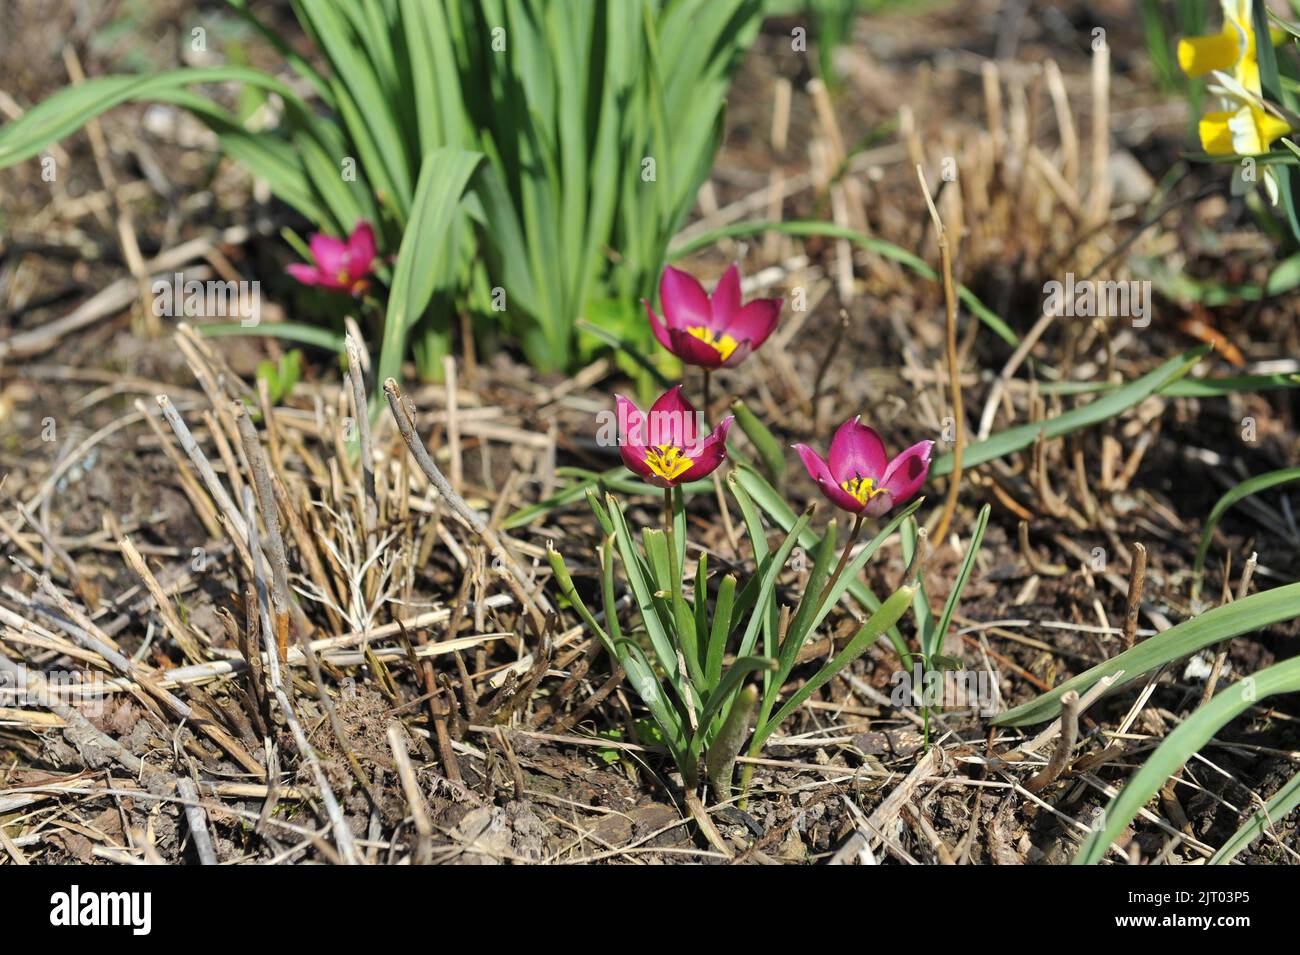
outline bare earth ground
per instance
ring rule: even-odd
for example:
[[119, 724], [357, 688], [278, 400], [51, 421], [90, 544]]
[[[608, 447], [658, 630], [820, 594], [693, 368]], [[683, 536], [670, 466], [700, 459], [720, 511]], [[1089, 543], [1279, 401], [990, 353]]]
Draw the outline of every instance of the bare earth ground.
[[[995, 3], [861, 20], [829, 124], [805, 89], [811, 64], [788, 43], [793, 21], [770, 21], [734, 87], [725, 145], [689, 233], [732, 220], [769, 218], [771, 188], [789, 189], [781, 217], [835, 219], [939, 261], [911, 159], [917, 154], [935, 183], [942, 156], [957, 156], [963, 185], [940, 194], [941, 212], [966, 222], [957, 276], [1023, 336], [1040, 314], [1043, 281], [1101, 266], [1116, 278], [1161, 268], [1219, 282], [1263, 281], [1274, 249], [1214, 169], [1176, 167], [1189, 128], [1185, 104], [1156, 93], [1129, 4], [1053, 4], [1010, 21]], [[298, 715], [363, 854], [377, 862], [423, 855], [435, 861], [722, 861], [685, 815], [670, 765], [638, 731], [638, 705], [567, 609], [543, 644], [474, 538], [438, 506], [393, 506], [395, 602], [379, 608], [374, 626], [451, 608], [442, 620], [372, 641], [389, 655], [358, 658], [361, 640], [321, 655], [331, 716], [303, 666], [294, 670]], [[1053, 489], [1036, 485], [1030, 453], [967, 477], [952, 533], [926, 566], [932, 601], [945, 598], [979, 506], [992, 502], [993, 519], [946, 650], [974, 670], [991, 669], [1009, 707], [1118, 652], [1134, 541], [1149, 550], [1143, 633], [1188, 618], [1190, 563], [1205, 515], [1231, 481], [1297, 462], [1296, 392], [1278, 391], [1222, 399], [1150, 398], [1110, 426], [1044, 447]], [[211, 537], [134, 400], [168, 393], [223, 474], [204, 395], [167, 319], [147, 319], [136, 302], [0, 366], [0, 516], [24, 526], [4, 550], [49, 574], [135, 662], [159, 675], [197, 662], [168, 630], [116, 541], [130, 536], [201, 641], [197, 659], [238, 659], [246, 579], [228, 543]], [[1104, 764], [1083, 767], [1132, 710], [1141, 683], [1090, 708], [1079, 760], [1063, 780], [1034, 796], [1022, 786], [1044, 760], [992, 764], [1022, 739], [966, 712], [946, 713], [928, 756], [916, 748], [916, 714], [888, 705], [897, 656], [881, 643], [815, 697], [766, 749], [747, 803], [714, 809], [714, 822], [742, 862], [806, 862], [856, 854], [855, 832], [869, 833], [876, 859], [1011, 864], [1067, 862], [1093, 812], [1200, 698], [1204, 677], [1169, 669]], [[120, 693], [90, 721], [102, 736], [89, 738], [45, 710], [0, 710], [0, 858], [35, 861], [198, 860], [193, 827], [166, 781], [195, 777], [219, 861], [332, 861], [338, 846], [314, 775], [283, 725], [260, 726], [254, 682], [240, 674], [182, 684], [175, 692], [229, 731], [258, 765], [277, 752], [282, 773], [272, 785], [143, 693]], [[215, 246], [205, 265], [264, 282], [264, 320], [299, 318], [310, 304], [278, 277], [289, 253], [275, 234], [287, 212], [262, 198], [243, 171], [215, 159], [182, 114], [128, 105], [101, 122], [121, 205], [112, 206], [85, 133], [64, 141], [66, 175], [51, 187], [33, 162], [1, 175], [5, 240], [0, 250], [0, 340], [15, 341], [130, 273], [117, 238], [124, 207], [145, 257], [236, 226], [253, 228], [253, 238]], [[837, 422], [859, 411], [897, 448], [940, 432], [947, 409], [941, 288], [877, 256], [851, 253], [833, 240], [760, 237], [687, 258], [688, 269], [713, 277], [734, 257], [763, 289], [807, 291], [808, 311], [788, 311], [775, 341], [721, 380], [722, 390], [745, 398], [785, 438], [824, 446]], [[421, 433], [446, 470], [458, 448], [467, 499], [501, 517], [563, 485], [556, 466], [608, 469], [618, 460], [593, 442], [593, 417], [625, 383], [602, 362], [572, 379], [540, 379], [506, 351], [462, 359], [454, 403], [442, 386], [407, 387], [421, 410]], [[1292, 698], [1230, 724], [1136, 825], [1120, 860], [1199, 861], [1294, 772], [1300, 742]], [[1034, 355], [1080, 379], [1133, 378], [1201, 339], [1221, 345], [1203, 371], [1222, 375], [1300, 354], [1296, 297], [1207, 308], [1158, 293], [1150, 328], [1113, 323], [1102, 337], [1084, 323], [1050, 328]], [[23, 0], [0, 12], [0, 91], [24, 107], [67, 82], [59, 51], [70, 38], [91, 76], [122, 68], [127, 53], [169, 66], [187, 25], [169, 3], [132, 24], [156, 43], [113, 43], [103, 21]], [[327, 439], [345, 410], [334, 358], [308, 348], [304, 378], [275, 419], [301, 443], [284, 447], [285, 469], [312, 499], [337, 505]], [[1227, 552], [1235, 569], [1256, 550], [1260, 587], [1297, 578], [1300, 558], [1288, 504], [1272, 494], [1224, 519], [1203, 592], [1217, 602]], [[545, 579], [544, 543], [555, 540], [585, 592], [593, 588], [598, 530], [580, 499], [510, 533], [532, 572]], [[1091, 29], [1107, 29], [1112, 200], [1090, 227]], [[966, 416], [975, 425], [1011, 349], [962, 313]], [[1295, 623], [1232, 642], [1228, 674], [1245, 674], [1297, 650]], [[746, 565], [711, 496], [690, 503], [691, 541], [717, 561]], [[36, 580], [6, 559], [0, 605], [48, 629]], [[251, 381], [257, 361], [284, 351], [274, 339], [210, 340], [218, 364]], [[418, 834], [387, 729], [400, 720], [433, 835]], [[1074, 400], [1012, 387], [996, 428], [1070, 408]], [[1042, 66], [1057, 61], [1081, 145], [1072, 171]], [[1294, 814], [1238, 859], [1259, 864], [1298, 859]], [[31, 638], [0, 643], [30, 665], [56, 667], [74, 644]], [[771, 140], [778, 77], [792, 81], [788, 131], [779, 149]], [[317, 640], [352, 631], [354, 619], [307, 604]], [[904, 569], [896, 547], [874, 562], [869, 584], [890, 587]], [[387, 415], [376, 442], [395, 476], [404, 452]], [[839, 144], [864, 153], [849, 178], [826, 183]], [[991, 121], [984, 63], [997, 55], [1000, 122]], [[126, 774], [104, 736], [159, 772]], [[814, 493], [794, 466], [786, 475], [792, 507]], [[72, 572], [32, 528], [37, 522], [76, 563]], [[854, 621], [844, 612], [822, 636], [845, 638]], [[420, 653], [461, 637], [464, 653]], [[1023, 553], [1016, 534], [1026, 518], [1033, 553]], [[1256, 440], [1242, 441], [1242, 419], [1255, 419]], [[108, 4], [104, 16], [131, 16], [129, 4]], [[652, 500], [629, 516], [656, 521]], [[214, 559], [192, 572], [193, 547]], [[40, 505], [21, 521], [15, 502]]]

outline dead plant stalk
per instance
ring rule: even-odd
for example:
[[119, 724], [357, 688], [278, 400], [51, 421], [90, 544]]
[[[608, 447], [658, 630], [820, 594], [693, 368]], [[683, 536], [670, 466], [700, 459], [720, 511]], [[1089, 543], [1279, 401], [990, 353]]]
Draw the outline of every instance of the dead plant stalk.
[[947, 231], [935, 205], [921, 165], [916, 166], [917, 176], [935, 228], [940, 253], [945, 305], [946, 356], [949, 379], [951, 408], [954, 424], [953, 466], [944, 503], [934, 531], [934, 539], [941, 545], [944, 540], [955, 510], [960, 491], [965, 438], [964, 415], [957, 342], [957, 308], [952, 262], [952, 252]]

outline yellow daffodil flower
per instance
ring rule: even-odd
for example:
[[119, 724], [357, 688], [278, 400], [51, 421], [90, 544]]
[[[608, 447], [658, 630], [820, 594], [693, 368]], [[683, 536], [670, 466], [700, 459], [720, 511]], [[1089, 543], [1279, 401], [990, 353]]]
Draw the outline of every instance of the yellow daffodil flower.
[[[1252, 0], [1222, 0], [1224, 26], [1218, 34], [1183, 38], [1178, 43], [1177, 56], [1180, 67], [1190, 78], [1212, 74], [1217, 83], [1209, 89], [1221, 98], [1221, 108], [1207, 113], [1200, 120], [1198, 130], [1203, 149], [1210, 155], [1252, 157], [1268, 152], [1275, 141], [1292, 130], [1292, 126], [1278, 111], [1263, 100], [1253, 20]], [[1270, 199], [1276, 204], [1278, 190], [1272, 170], [1263, 169], [1262, 179]], [[1281, 31], [1270, 31], [1270, 42], [1276, 44], [1282, 40]], [[1234, 193], [1241, 186], [1248, 188], [1253, 179], [1239, 183], [1234, 175]]]
[[1200, 120], [1199, 131], [1203, 149], [1210, 155], [1231, 155], [1250, 156], [1268, 152], [1273, 142], [1290, 131], [1288, 123], [1266, 111], [1251, 105], [1244, 105], [1234, 111], [1218, 111], [1207, 113]]
[[1230, 72], [1242, 85], [1253, 92], [1260, 92], [1259, 75], [1251, 8], [1252, 0], [1222, 0], [1224, 23], [1220, 34], [1181, 38], [1177, 48], [1177, 59], [1182, 70], [1190, 77], [1196, 78], [1214, 71]]

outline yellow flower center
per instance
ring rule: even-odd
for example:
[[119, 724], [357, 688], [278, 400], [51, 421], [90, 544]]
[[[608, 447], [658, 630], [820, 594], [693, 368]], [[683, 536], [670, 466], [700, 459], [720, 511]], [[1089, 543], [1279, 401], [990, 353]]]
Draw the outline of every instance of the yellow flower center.
[[339, 269], [336, 274], [336, 281], [338, 284], [347, 286], [352, 284], [349, 273], [346, 269]]
[[733, 338], [725, 333], [718, 337], [713, 329], [703, 326], [695, 326], [687, 329], [688, 334], [711, 346], [718, 351], [723, 361], [727, 360], [738, 346], [738, 342]]
[[693, 462], [690, 458], [683, 456], [680, 448], [671, 446], [658, 446], [646, 449], [645, 463], [655, 474], [667, 481], [675, 480], [692, 466]]
[[869, 477], [855, 477], [840, 483], [841, 488], [851, 495], [860, 503], [864, 504], [875, 496], [885, 492], [885, 488], [876, 488], [874, 479]]

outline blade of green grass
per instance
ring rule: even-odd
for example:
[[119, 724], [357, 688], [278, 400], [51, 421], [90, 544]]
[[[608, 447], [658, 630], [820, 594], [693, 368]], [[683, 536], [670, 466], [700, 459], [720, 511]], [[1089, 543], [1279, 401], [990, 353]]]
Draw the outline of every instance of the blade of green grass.
[[1226, 865], [1258, 837], [1281, 821], [1300, 804], [1300, 773], [1297, 773], [1273, 794], [1262, 807], [1223, 844], [1207, 862], [1211, 865]]
[[[1041, 433], [1049, 439], [1104, 422], [1140, 402], [1163, 386], [1185, 375], [1210, 352], [1212, 346], [1202, 345], [1184, 352], [1170, 359], [1151, 372], [1121, 388], [1089, 403], [1054, 417], [1009, 428], [964, 449], [963, 466], [969, 468], [1032, 445]], [[954, 456], [950, 452], [933, 461], [930, 471], [931, 476], [941, 476], [951, 472]]]
[[1106, 808], [1102, 817], [1106, 823], [1084, 842], [1072, 864], [1096, 864], [1102, 861], [1110, 845], [1125, 829], [1151, 797], [1198, 751], [1225, 725], [1249, 707], [1272, 695], [1300, 691], [1300, 656], [1263, 669], [1224, 689], [1180, 724], [1145, 761], [1142, 766]]
[[[1281, 389], [1300, 388], [1300, 374], [1288, 373], [1197, 378], [1185, 377], [1177, 379], [1158, 389], [1157, 394], [1173, 397], [1218, 397], [1243, 392], [1252, 392]], [[1100, 382], [1072, 381], [1052, 382], [1038, 382], [1038, 390], [1043, 394], [1073, 395], [1111, 392], [1120, 389], [1124, 385]]]
[[202, 324], [195, 326], [199, 334], [204, 337], [251, 336], [262, 336], [294, 341], [332, 351], [342, 354], [344, 347], [344, 337], [321, 327], [289, 322], [284, 323], [267, 323], [247, 327], [237, 323], [222, 323]]
[[119, 76], [92, 78], [79, 85], [64, 88], [34, 106], [17, 119], [0, 128], [0, 168], [6, 168], [38, 154], [45, 148], [81, 128], [85, 123], [112, 108], [128, 101], [158, 98], [160, 93], [199, 84], [230, 82], [246, 83], [278, 94], [290, 102], [301, 105], [301, 101], [290, 87], [275, 77], [248, 67], [229, 66], [223, 67], [183, 69], [145, 76]]
[[[895, 261], [922, 277], [938, 281], [939, 275], [920, 257], [892, 243], [831, 223], [807, 220], [780, 222], [767, 221], [738, 223], [711, 230], [669, 250], [669, 261], [680, 258], [698, 249], [716, 244], [720, 239], [741, 237], [769, 232], [801, 236], [813, 235], [845, 239], [884, 258]], [[969, 310], [1005, 342], [1012, 347], [1019, 346], [1019, 339], [1003, 319], [986, 306], [966, 286], [958, 286], [958, 297]]]
[[1060, 711], [1060, 696], [1071, 690], [1083, 694], [1104, 677], [1124, 671], [1114, 686], [1121, 686], [1160, 666], [1188, 656], [1205, 647], [1300, 616], [1300, 581], [1251, 595], [1241, 600], [1215, 608], [1164, 631], [1064, 682], [1048, 692], [997, 717], [994, 721], [997, 726], [1018, 726], [1038, 723], [1053, 718]]
[[1205, 562], [1215, 530], [1226, 511], [1244, 498], [1282, 484], [1300, 481], [1300, 467], [1295, 467], [1273, 471], [1253, 477], [1237, 485], [1224, 494], [1215, 504], [1206, 522], [1194, 560], [1193, 570], [1195, 575], [1194, 592], [1198, 592], [1203, 574]]
[[991, 514], [991, 505], [985, 504], [981, 509], [962, 565], [948, 597], [938, 624], [931, 632], [931, 644], [925, 651], [929, 657], [942, 651], [943, 642], [961, 596], [973, 570]]

